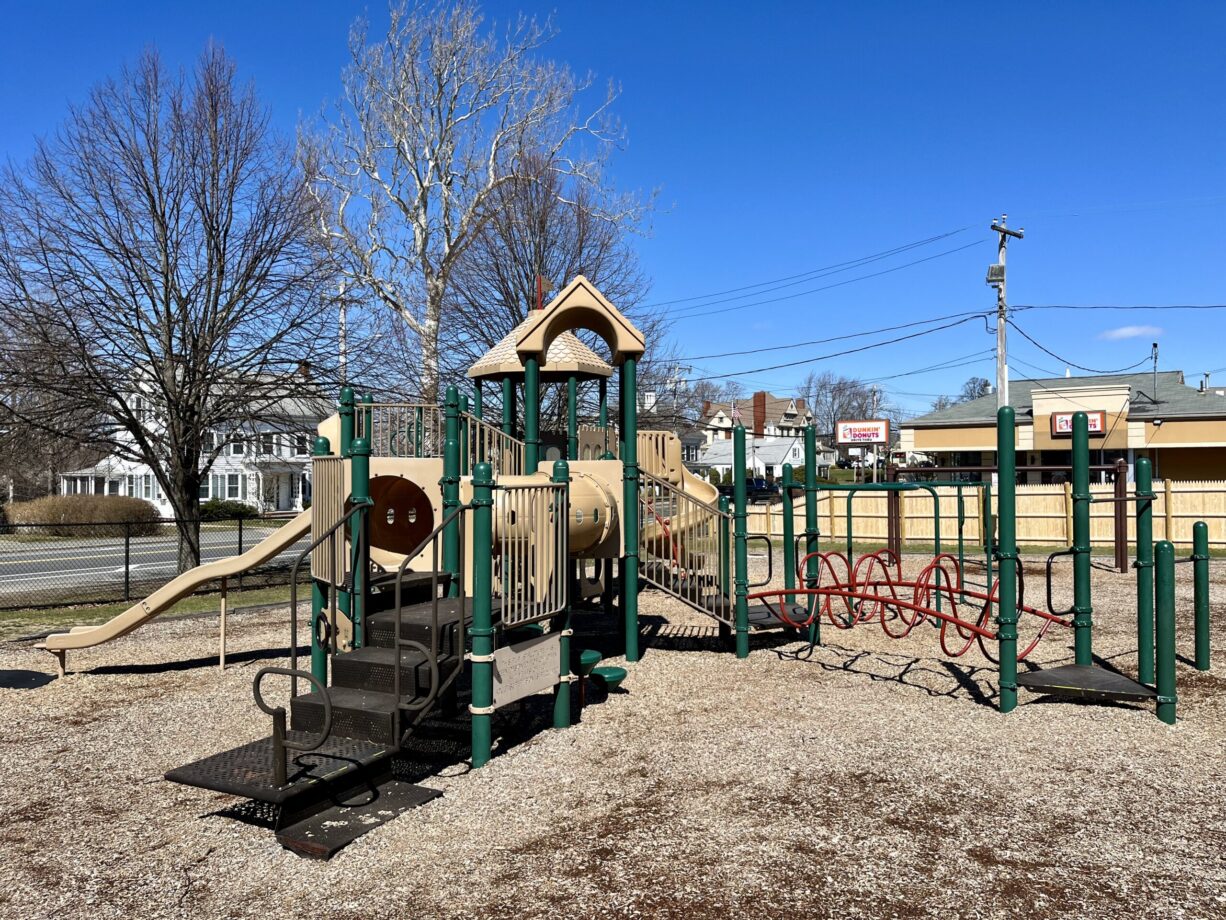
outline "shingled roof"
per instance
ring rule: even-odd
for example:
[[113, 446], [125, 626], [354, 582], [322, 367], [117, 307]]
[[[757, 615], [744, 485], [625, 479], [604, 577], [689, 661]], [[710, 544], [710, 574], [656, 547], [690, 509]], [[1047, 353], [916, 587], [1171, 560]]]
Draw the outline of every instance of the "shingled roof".
[[[549, 346], [545, 362], [540, 369], [542, 378], [555, 378], [572, 374], [589, 377], [609, 377], [613, 375], [613, 368], [580, 340], [573, 332], [567, 331], [558, 335]], [[516, 344], [521, 332], [534, 320], [530, 315], [487, 352], [467, 371], [467, 378], [474, 379], [523, 375], [524, 367], [517, 353]]]
[[[1158, 418], [1226, 418], [1226, 389], [1210, 387], [1205, 391], [1186, 385], [1182, 370], [1157, 373], [1142, 373], [1010, 380], [1009, 385], [1009, 401], [1020, 419], [1033, 417], [1033, 397], [1036, 391], [1075, 389], [1078, 385], [1091, 386], [1127, 384], [1130, 388], [1129, 418], [1139, 420]], [[995, 393], [984, 396], [903, 422], [906, 427], [947, 427], [961, 425], [995, 424], [997, 407]], [[1157, 384], [1155, 400], [1155, 378]]]

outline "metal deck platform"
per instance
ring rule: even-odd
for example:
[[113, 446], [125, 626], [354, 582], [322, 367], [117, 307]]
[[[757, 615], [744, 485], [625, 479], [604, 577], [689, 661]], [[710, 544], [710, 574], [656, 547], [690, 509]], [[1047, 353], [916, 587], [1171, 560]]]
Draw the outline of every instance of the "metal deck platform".
[[1144, 702], [1155, 699], [1157, 695], [1155, 690], [1124, 675], [1095, 666], [1070, 664], [1048, 669], [1019, 673], [1017, 680], [1018, 686], [1036, 693], [1083, 699]]

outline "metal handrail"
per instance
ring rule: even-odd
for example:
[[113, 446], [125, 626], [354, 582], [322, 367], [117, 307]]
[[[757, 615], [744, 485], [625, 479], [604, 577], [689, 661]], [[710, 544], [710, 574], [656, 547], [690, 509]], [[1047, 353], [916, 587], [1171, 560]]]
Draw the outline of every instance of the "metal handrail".
[[[253, 694], [257, 707], [273, 719], [272, 750], [274, 782], [279, 787], [287, 784], [287, 775], [285, 759], [286, 749], [307, 753], [318, 749], [329, 739], [332, 722], [332, 707], [327, 688], [311, 673], [291, 668], [271, 666], [259, 669], [253, 680]], [[265, 702], [260, 689], [261, 681], [268, 675], [290, 676], [294, 687], [299, 676], [307, 679], [318, 691], [322, 697], [324, 709], [323, 722], [318, 739], [312, 744], [294, 742], [286, 740], [286, 711], [284, 707], [271, 707]]]
[[766, 557], [767, 559], [767, 574], [764, 580], [760, 582], [747, 584], [747, 588], [763, 587], [769, 585], [773, 579], [773, 545], [769, 536], [760, 534], [755, 535], [746, 535], [746, 542], [754, 540], [759, 540], [765, 542], [767, 549]]
[[[430, 534], [405, 556], [397, 569], [394, 590], [395, 632], [393, 679], [393, 694], [397, 702], [394, 718], [394, 736], [398, 747], [403, 743], [402, 712], [416, 713], [409, 730], [415, 727], [429, 710], [437, 698], [462, 674], [464, 667], [465, 629], [467, 613], [462, 574], [450, 573], [453, 578], [459, 578], [460, 612], [457, 629], [457, 664], [445, 680], [441, 680], [438, 666], [439, 650], [439, 582], [438, 571], [439, 541], [447, 527], [456, 521], [459, 528], [460, 561], [459, 571], [464, 572], [464, 514], [471, 509], [471, 505], [460, 505], [449, 512]], [[431, 567], [432, 605], [431, 643], [429, 648], [420, 642], [402, 637], [403, 619], [401, 615], [403, 594], [403, 578], [410, 562], [425, 550], [428, 545], [432, 545], [433, 555]], [[411, 704], [402, 702], [401, 669], [400, 654], [402, 648], [412, 648], [422, 652], [430, 669], [430, 690], [420, 702]]]

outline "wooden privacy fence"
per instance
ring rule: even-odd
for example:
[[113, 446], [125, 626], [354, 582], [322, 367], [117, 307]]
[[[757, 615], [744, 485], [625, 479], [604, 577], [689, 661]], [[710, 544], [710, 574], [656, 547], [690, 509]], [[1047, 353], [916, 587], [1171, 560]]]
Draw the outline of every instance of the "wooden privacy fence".
[[[1201, 519], [1208, 524], [1210, 547], [1226, 547], [1226, 481], [1164, 481], [1154, 482], [1153, 534], [1155, 540], [1169, 540], [1177, 545], [1191, 546], [1193, 523]], [[1072, 544], [1073, 501], [1071, 483], [1052, 485], [1018, 485], [1017, 490], [1017, 537], [1019, 544], [1038, 546], [1064, 546]], [[818, 492], [818, 519], [823, 541], [846, 541], [846, 501], [853, 501], [853, 536], [856, 542], [885, 543], [887, 539], [887, 494], [881, 493]], [[903, 543], [925, 545], [933, 541], [933, 499], [926, 490], [899, 492]], [[963, 536], [967, 546], [982, 545], [983, 527], [981, 489], [967, 486], [963, 490], [964, 514]], [[955, 546], [958, 534], [957, 488], [949, 486], [937, 486], [941, 520], [941, 540], [943, 547]], [[746, 525], [750, 534], [780, 536], [783, 532], [783, 510], [780, 504], [750, 506]], [[1105, 502], [1091, 504], [1091, 541], [1103, 548], [1114, 544], [1114, 505]], [[1135, 511], [1132, 503], [1126, 506], [1128, 542], [1135, 542]], [[1093, 498], [1110, 498], [1115, 492], [1112, 484], [1091, 485]], [[795, 533], [804, 532], [804, 502], [798, 498], [795, 509]], [[997, 493], [993, 488], [993, 513]]]

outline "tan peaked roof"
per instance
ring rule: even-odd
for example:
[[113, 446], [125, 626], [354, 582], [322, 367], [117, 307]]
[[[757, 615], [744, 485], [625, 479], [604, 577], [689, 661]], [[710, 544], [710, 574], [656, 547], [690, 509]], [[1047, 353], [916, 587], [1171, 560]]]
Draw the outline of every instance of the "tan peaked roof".
[[[549, 346], [546, 360], [540, 369], [542, 374], [549, 376], [576, 374], [592, 377], [611, 377], [614, 369], [581, 341], [573, 332], [567, 331], [558, 335]], [[523, 375], [524, 367], [516, 348], [518, 337], [536, 321], [538, 315], [530, 315], [478, 360], [466, 373], [469, 379]]]
[[622, 314], [582, 275], [578, 275], [542, 310], [531, 313], [516, 342], [516, 350], [522, 356], [545, 353], [547, 344], [564, 331], [582, 328], [593, 331], [603, 339], [610, 349], [613, 364], [620, 365], [627, 358], [637, 358], [645, 352], [644, 335]]

